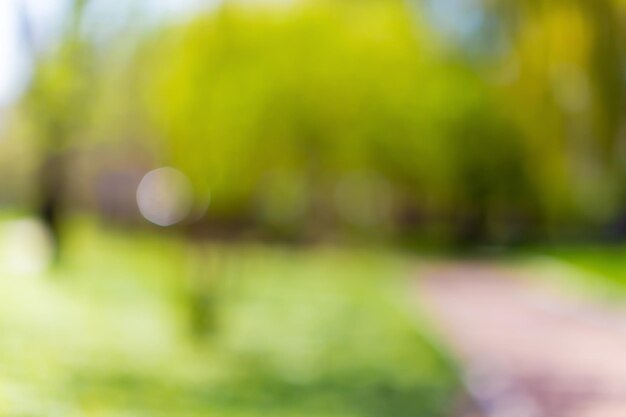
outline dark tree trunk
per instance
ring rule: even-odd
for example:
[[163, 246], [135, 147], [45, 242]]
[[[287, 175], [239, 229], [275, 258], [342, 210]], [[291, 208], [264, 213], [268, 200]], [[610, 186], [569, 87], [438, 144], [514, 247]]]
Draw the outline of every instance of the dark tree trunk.
[[64, 188], [64, 170], [62, 157], [59, 155], [47, 155], [41, 167], [38, 180], [39, 184], [40, 198], [38, 210], [38, 214], [48, 230], [52, 241], [53, 265], [58, 264], [60, 260], [62, 244], [61, 233], [62, 214], [63, 209], [62, 205]]
[[487, 214], [484, 208], [480, 207], [476, 207], [462, 214], [457, 221], [456, 232], [456, 244], [464, 248], [470, 248], [487, 242], [488, 238], [488, 223]]

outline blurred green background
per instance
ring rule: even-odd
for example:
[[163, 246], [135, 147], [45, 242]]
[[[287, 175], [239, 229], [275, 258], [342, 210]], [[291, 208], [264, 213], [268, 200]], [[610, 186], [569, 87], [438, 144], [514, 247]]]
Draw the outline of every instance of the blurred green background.
[[[626, 2], [619, 0], [265, 0], [195, 1], [7, 0], [0, 10], [0, 51], [9, 63], [0, 74], [8, 88], [0, 88], [0, 300], [0, 416], [170, 416], [444, 416], [461, 393], [454, 365], [438, 345], [410, 297], [417, 247], [423, 252], [484, 248], [547, 254], [595, 275], [602, 288], [617, 288], [625, 267], [619, 247], [607, 252], [603, 246], [626, 238], [626, 48]], [[547, 245], [584, 244], [574, 249], [545, 249]]]

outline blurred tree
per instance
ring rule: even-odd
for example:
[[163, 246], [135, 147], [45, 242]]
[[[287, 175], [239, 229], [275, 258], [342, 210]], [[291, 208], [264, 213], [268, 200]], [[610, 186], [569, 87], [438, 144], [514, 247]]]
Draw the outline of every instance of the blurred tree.
[[[420, 9], [399, 1], [336, 2], [313, 0], [278, 5], [233, 1], [147, 35], [140, 30], [104, 43], [89, 36], [86, 1], [75, 1], [58, 48], [37, 54], [33, 81], [20, 107], [42, 151], [41, 214], [55, 231], [65, 180], [62, 172], [69, 149], [94, 140], [141, 142], [141, 151], [182, 170], [193, 180], [198, 199], [193, 217], [198, 219], [210, 201], [210, 227], [224, 226], [227, 231], [255, 229], [293, 238], [344, 229], [379, 237], [419, 234], [467, 242], [488, 241], [509, 242], [543, 232], [543, 236], [597, 226], [620, 211], [626, 165], [620, 151], [624, 126], [624, 51], [619, 46], [625, 30], [619, 19], [623, 3], [607, 0], [508, 0], [504, 2], [474, 2], [483, 13], [472, 14], [472, 30], [457, 31], [472, 41], [460, 43], [472, 53], [450, 47], [449, 39], [429, 27]], [[485, 37], [497, 34], [497, 39], [486, 42]]]
[[[34, 72], [30, 85], [21, 103], [24, 115], [29, 121], [29, 128], [38, 143], [41, 165], [38, 176], [39, 189], [38, 213], [49, 229], [54, 242], [55, 259], [58, 259], [60, 251], [60, 228], [66, 179], [65, 171], [67, 152], [71, 142], [87, 124], [91, 98], [89, 94], [90, 86], [93, 82], [93, 70], [91, 58], [92, 50], [86, 41], [82, 38], [80, 30], [81, 22], [88, 0], [73, 0], [70, 9], [70, 13], [65, 22], [59, 43], [50, 51], [40, 51], [34, 44], [28, 28], [23, 31], [31, 45]], [[28, 26], [27, 17], [25, 13], [23, 21]]]
[[528, 163], [534, 166], [534, 183], [550, 222], [555, 226], [565, 223], [590, 223], [596, 227], [618, 212], [624, 200], [622, 188], [624, 181], [623, 135], [626, 119], [623, 109], [626, 97], [625, 62], [625, 51], [622, 45], [624, 28], [618, 13], [618, 2], [611, 0], [571, 0], [565, 1], [531, 0], [511, 0], [504, 2], [484, 2], [489, 7], [496, 8], [505, 24], [508, 49], [504, 55], [499, 72], [499, 79], [505, 93], [503, 100], [511, 109], [527, 137]]
[[[273, 11], [226, 5], [217, 12], [167, 32], [156, 40], [146, 98], [159, 130], [163, 131], [173, 158], [169, 161], [190, 174], [199, 189], [212, 194], [211, 216], [223, 219], [253, 217], [252, 222], [281, 222], [296, 228], [310, 223], [318, 230], [328, 222], [354, 223], [367, 210], [381, 211], [380, 216], [369, 214], [370, 225], [381, 234], [385, 229], [386, 219], [392, 222], [411, 206], [428, 213], [446, 213], [450, 219], [467, 211], [488, 211], [492, 199], [503, 200], [510, 187], [501, 178], [512, 178], [515, 184], [526, 181], [518, 159], [508, 158], [504, 164], [486, 154], [471, 162], [475, 175], [467, 175], [468, 147], [495, 146], [508, 156], [516, 153], [516, 137], [502, 138], [511, 132], [497, 127], [500, 116], [484, 83], [461, 62], [439, 54], [436, 37], [408, 13], [403, 2], [333, 3], [313, 2]], [[356, 175], [365, 180], [369, 185], [350, 186], [349, 182]], [[479, 193], [470, 192], [473, 180], [484, 182]], [[483, 221], [480, 234], [485, 234], [490, 226]]]

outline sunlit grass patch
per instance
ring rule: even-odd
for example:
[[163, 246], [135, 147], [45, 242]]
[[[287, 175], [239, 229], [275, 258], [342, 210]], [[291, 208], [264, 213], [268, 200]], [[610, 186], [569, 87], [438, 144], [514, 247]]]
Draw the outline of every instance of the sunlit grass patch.
[[62, 265], [48, 273], [1, 277], [0, 286], [0, 416], [60, 415], [65, 416], [308, 416], [330, 417], [442, 415], [456, 387], [450, 366], [436, 347], [420, 333], [406, 293], [410, 261], [389, 252], [371, 249], [344, 249], [326, 246], [297, 249], [256, 244], [241, 245], [193, 244], [179, 238], [143, 233], [131, 236], [124, 231], [104, 230], [89, 222], [69, 228]]

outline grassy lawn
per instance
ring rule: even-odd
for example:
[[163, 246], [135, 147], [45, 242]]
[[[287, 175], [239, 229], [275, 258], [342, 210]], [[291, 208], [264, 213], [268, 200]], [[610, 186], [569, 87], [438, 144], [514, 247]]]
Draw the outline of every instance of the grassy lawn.
[[333, 247], [291, 248], [256, 245], [191, 245], [173, 237], [112, 231], [86, 221], [69, 229], [64, 263], [54, 271], [25, 273], [3, 268], [0, 285], [0, 416], [233, 416], [366, 417], [442, 416], [451, 405], [457, 386], [452, 366], [424, 332], [406, 295], [411, 262], [402, 256], [371, 249], [341, 249]]
[[531, 275], [544, 280], [553, 281], [562, 288], [608, 303], [622, 303], [626, 297], [626, 247], [618, 245], [570, 245], [535, 249], [516, 256], [512, 264], [528, 269]]

